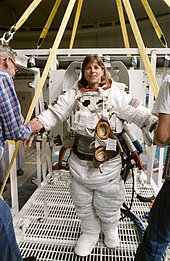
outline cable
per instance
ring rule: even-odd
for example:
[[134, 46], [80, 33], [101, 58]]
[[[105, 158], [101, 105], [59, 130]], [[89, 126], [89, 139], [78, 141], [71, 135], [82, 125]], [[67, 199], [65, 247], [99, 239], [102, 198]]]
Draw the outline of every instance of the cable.
[[[129, 207], [125, 207], [127, 208], [126, 212], [125, 212], [123, 217], [120, 218], [120, 220], [122, 220], [128, 216], [132, 207], [134, 199], [134, 195], [135, 191], [134, 186], [135, 181], [134, 176], [133, 166], [131, 163], [131, 169], [130, 167], [132, 174], [132, 195], [130, 203], [130, 206]], [[123, 206], [125, 206], [125, 203], [123, 203]]]

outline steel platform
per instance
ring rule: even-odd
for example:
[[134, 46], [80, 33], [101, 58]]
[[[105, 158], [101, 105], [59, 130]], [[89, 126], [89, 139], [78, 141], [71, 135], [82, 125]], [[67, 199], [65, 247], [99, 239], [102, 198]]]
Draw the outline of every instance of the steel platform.
[[[66, 175], [62, 174], [58, 178], [53, 180], [49, 179], [46, 183], [37, 189], [21, 210], [15, 219], [15, 227], [17, 238], [21, 251], [23, 257], [30, 256], [36, 256], [38, 261], [81, 261], [129, 261], [134, 260], [135, 253], [138, 245], [141, 239], [139, 232], [135, 224], [128, 218], [126, 218], [119, 223], [120, 246], [114, 249], [110, 249], [105, 246], [103, 242], [103, 236], [101, 232], [100, 238], [90, 256], [84, 257], [80, 257], [74, 254], [74, 247], [78, 238], [80, 235], [80, 221], [76, 214], [76, 212], [70, 196], [69, 190], [66, 184]], [[147, 224], [147, 222], [144, 218], [144, 213], [148, 213], [150, 210], [150, 203], [146, 202], [140, 202], [134, 195], [134, 200], [132, 210], [135, 213]], [[155, 194], [151, 185], [143, 186], [137, 184], [138, 193], [145, 197], [149, 197]], [[130, 178], [126, 183], [126, 202], [129, 207], [132, 195], [132, 182]]]

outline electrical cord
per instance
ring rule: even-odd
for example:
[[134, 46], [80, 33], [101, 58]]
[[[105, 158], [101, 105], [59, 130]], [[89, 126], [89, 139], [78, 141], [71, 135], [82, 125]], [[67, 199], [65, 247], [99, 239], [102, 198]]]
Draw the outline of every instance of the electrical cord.
[[125, 215], [121, 217], [120, 220], [121, 221], [127, 217], [128, 217], [129, 214], [131, 210], [133, 203], [134, 199], [134, 195], [135, 191], [134, 186], [135, 181], [134, 176], [133, 166], [131, 163], [131, 167], [130, 170], [131, 168], [132, 178], [132, 195], [130, 203], [130, 205], [128, 208], [124, 201], [123, 206], [125, 207], [126, 205], [126, 210], [121, 208], [121, 213], [122, 213]]

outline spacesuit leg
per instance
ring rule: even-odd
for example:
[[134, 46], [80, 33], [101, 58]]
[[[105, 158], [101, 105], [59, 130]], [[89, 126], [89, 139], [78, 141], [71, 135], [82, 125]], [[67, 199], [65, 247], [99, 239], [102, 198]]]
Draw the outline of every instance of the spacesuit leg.
[[99, 217], [101, 221], [101, 229], [104, 234], [104, 243], [110, 248], [114, 248], [119, 245], [118, 229], [118, 225], [120, 216], [120, 209], [122, 204], [125, 199], [125, 190], [124, 183], [119, 174], [114, 178], [114, 179], [107, 182], [102, 186], [99, 186], [97, 190], [95, 191], [94, 200], [94, 206], [96, 210], [96, 212]]
[[93, 200], [93, 190], [91, 190], [84, 186], [74, 180], [72, 180], [72, 182], [70, 186], [70, 190], [73, 202], [77, 211], [78, 216], [81, 220], [81, 231], [82, 233], [75, 247], [75, 253], [80, 256], [85, 256], [89, 255], [95, 246], [98, 241], [99, 237], [100, 229], [100, 223], [99, 219], [96, 215], [94, 208], [92, 204]]

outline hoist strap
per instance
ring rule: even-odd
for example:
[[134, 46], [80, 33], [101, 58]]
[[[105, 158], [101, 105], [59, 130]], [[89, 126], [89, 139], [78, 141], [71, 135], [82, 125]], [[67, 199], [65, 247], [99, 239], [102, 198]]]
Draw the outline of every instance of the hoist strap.
[[81, 12], [83, 1], [84, 0], [79, 0], [78, 2], [77, 9], [74, 22], [72, 33], [70, 42], [69, 49], [72, 49], [74, 42], [75, 37], [78, 24]]
[[[37, 103], [43, 87], [49, 71], [52, 64], [54, 60], [58, 47], [60, 43], [66, 27], [72, 11], [76, 0], [70, 0], [66, 11], [62, 21], [58, 32], [52, 48], [49, 56], [44, 69], [38, 86], [34, 96], [30, 107], [25, 121], [25, 124], [28, 123], [31, 118], [32, 114]], [[5, 187], [11, 168], [15, 159], [21, 143], [21, 141], [18, 141], [16, 145], [16, 147], [10, 163], [6, 174], [6, 180], [4, 180], [3, 185], [1, 188], [0, 196], [1, 195], [2, 195], [4, 187]]]
[[141, 35], [132, 10], [129, 0], [122, 0], [128, 17], [131, 25], [132, 30], [138, 46], [140, 54], [141, 54], [142, 60], [145, 67], [146, 72], [151, 83], [151, 84], [155, 97], [157, 97], [158, 92], [159, 88], [154, 74], [145, 48]]
[[[5, 176], [4, 179], [3, 183], [1, 187], [0, 193], [0, 197], [3, 193], [3, 191], [5, 187], [7, 181], [12, 167], [15, 159], [17, 155], [18, 151], [22, 141], [18, 141], [15, 148], [14, 152], [9, 165]], [[8, 141], [9, 143], [12, 142], [12, 143], [15, 141]]]
[[122, 4], [122, 0], [116, 0], [117, 7], [119, 16], [119, 18], [121, 26], [123, 37], [125, 48], [130, 48], [130, 47], [127, 31], [125, 21], [123, 10]]
[[164, 0], [164, 1], [170, 8], [170, 0]]
[[56, 1], [51, 12], [49, 17], [41, 33], [37, 44], [37, 48], [39, 48], [43, 42], [48, 32], [52, 22], [55, 16], [60, 4], [62, 0], [56, 0]]
[[55, 58], [58, 47], [60, 43], [66, 27], [70, 16], [74, 6], [76, 0], [70, 0], [66, 11], [62, 21], [59, 29], [55, 40], [53, 46], [51, 50], [47, 61], [41, 77], [36, 91], [31, 104], [26, 118], [25, 123], [28, 123], [32, 115], [34, 109], [37, 103], [43, 87], [49, 71], [52, 64]]
[[15, 23], [14, 30], [16, 31], [20, 28], [30, 15], [40, 3], [42, 0], [34, 0], [26, 10], [16, 24]]
[[148, 16], [152, 24], [159, 39], [165, 48], [166, 46], [167, 48], [167, 43], [164, 35], [155, 17], [149, 4], [147, 0], [141, 0], [141, 1]]

